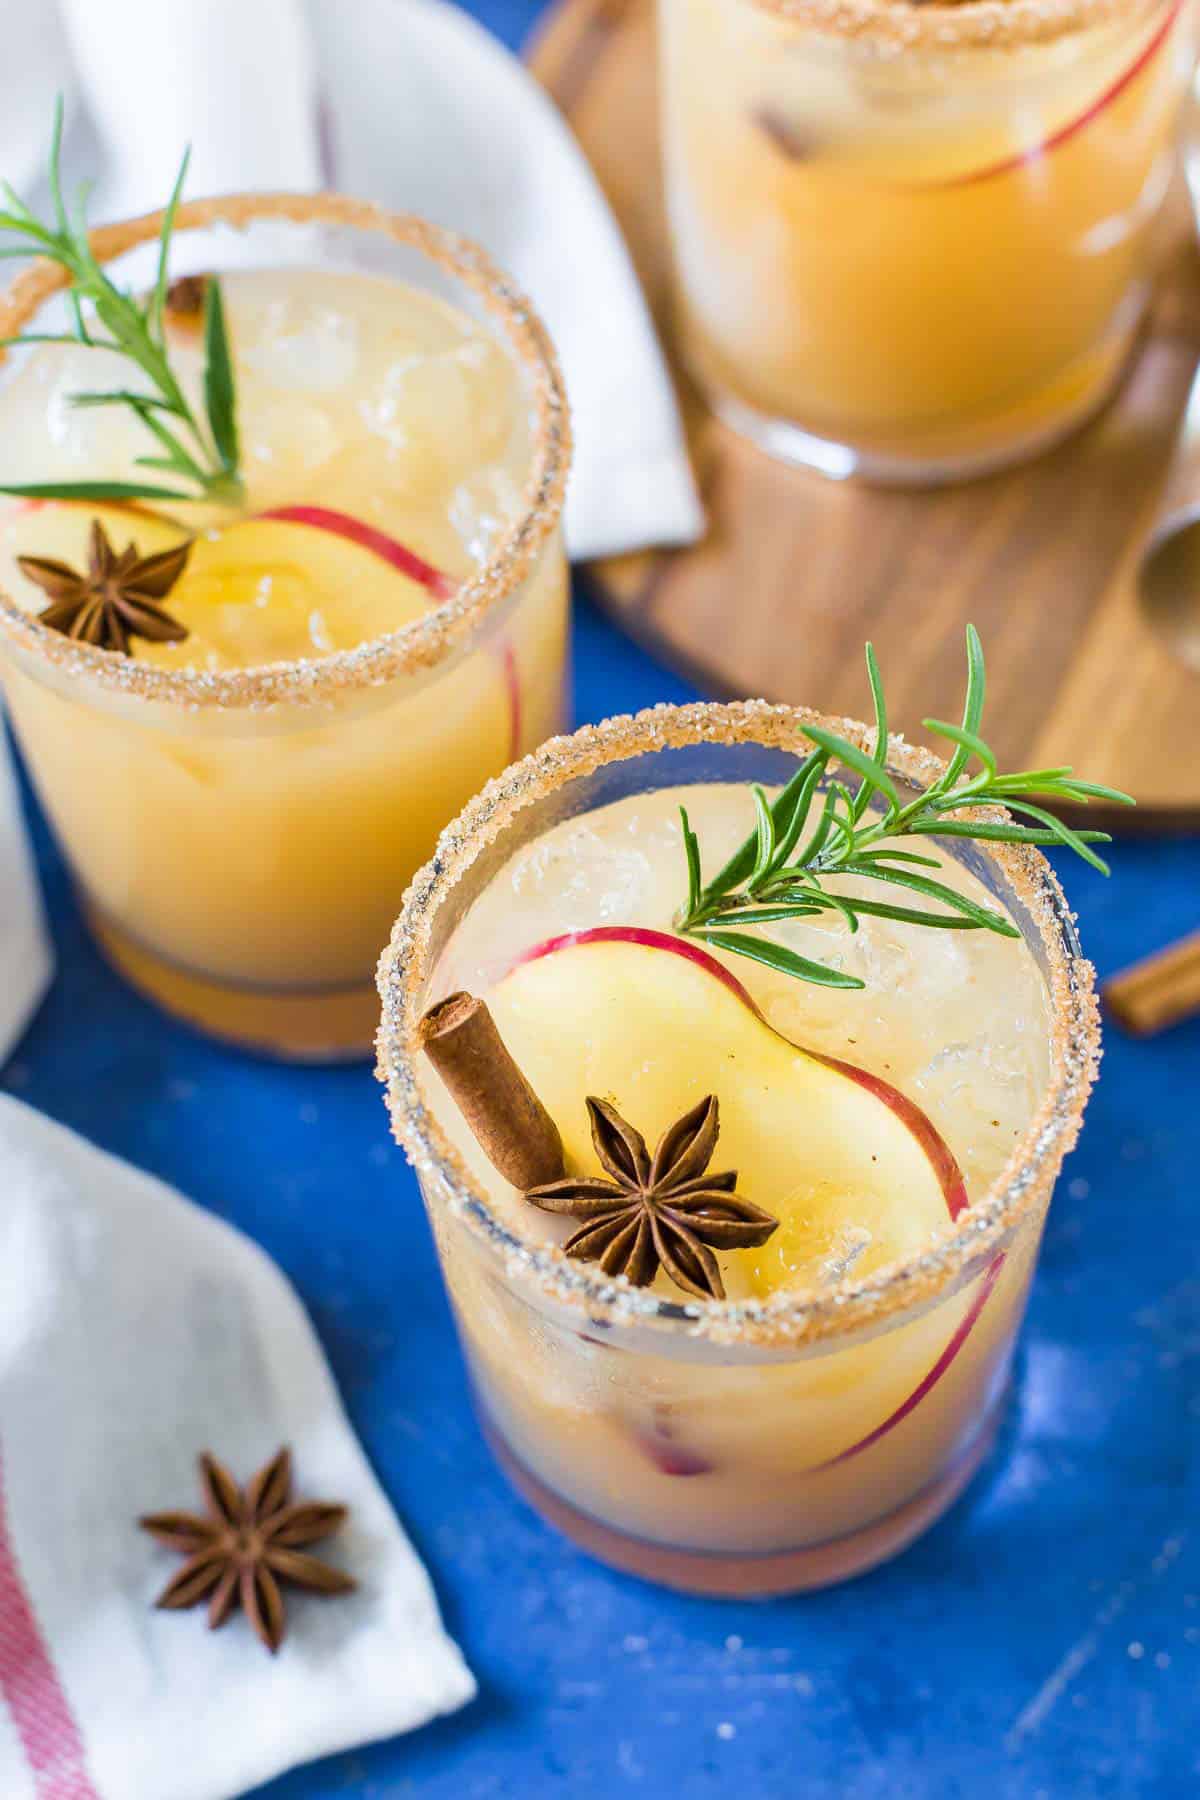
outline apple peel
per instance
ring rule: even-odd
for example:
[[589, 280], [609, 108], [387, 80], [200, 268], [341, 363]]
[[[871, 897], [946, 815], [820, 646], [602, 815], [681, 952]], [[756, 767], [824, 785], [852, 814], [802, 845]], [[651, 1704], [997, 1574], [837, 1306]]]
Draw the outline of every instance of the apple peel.
[[448, 599], [456, 590], [459, 583], [419, 555], [380, 529], [347, 513], [318, 505], [298, 504], [272, 508], [255, 515], [259, 518], [309, 526], [350, 540], [373, 553], [440, 599]]
[[1084, 110], [1041, 141], [1025, 150], [979, 169], [970, 170], [941, 182], [915, 183], [907, 192], [945, 191], [992, 179], [1039, 162], [1085, 129], [1124, 93], [1151, 62], [1169, 35], [1181, 10], [1182, 0], [1176, 0], [1166, 16], [1134, 59]]

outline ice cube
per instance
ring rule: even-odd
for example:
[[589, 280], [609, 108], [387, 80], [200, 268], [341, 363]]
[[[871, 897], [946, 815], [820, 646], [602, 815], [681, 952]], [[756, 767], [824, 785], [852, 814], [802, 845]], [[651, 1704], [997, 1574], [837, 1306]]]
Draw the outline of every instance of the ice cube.
[[82, 392], [112, 391], [123, 388], [150, 392], [150, 380], [119, 356], [96, 350], [66, 348], [49, 352], [36, 378], [45, 385], [45, 429], [58, 463], [65, 460], [121, 473], [136, 457], [151, 452], [155, 446], [147, 430], [126, 406], [87, 407], [78, 405], [74, 396]]
[[501, 455], [513, 422], [512, 374], [501, 349], [476, 337], [449, 349], [429, 354], [407, 354], [391, 364], [378, 387], [359, 404], [363, 423], [403, 459], [413, 481], [424, 472], [427, 480], [441, 482], [462, 475]]
[[287, 391], [326, 392], [345, 387], [354, 378], [360, 358], [356, 324], [350, 317], [328, 306], [308, 305], [289, 299], [275, 301], [263, 309], [258, 329], [251, 337], [248, 328], [243, 331], [239, 345], [240, 360], [265, 383]]
[[512, 525], [520, 511], [521, 489], [506, 469], [497, 466], [476, 472], [456, 487], [450, 503], [450, 522], [468, 555], [478, 564], [484, 563], [505, 531]]
[[532, 901], [541, 912], [548, 930], [565, 930], [630, 920], [651, 885], [652, 873], [648, 857], [640, 851], [608, 842], [584, 824], [561, 836], [557, 833], [532, 845], [514, 864], [511, 877], [512, 887], [525, 909]]
[[[253, 404], [243, 403], [243, 416], [252, 421], [252, 431], [247, 436], [244, 448], [247, 463], [253, 463], [266, 476], [281, 463], [281, 478], [286, 483], [281, 495], [291, 498], [297, 466], [306, 471], [318, 470], [332, 460], [342, 447], [342, 441], [333, 418], [324, 408], [281, 396], [276, 398], [255, 394]], [[274, 496], [259, 494], [261, 503]]]
[[[871, 986], [905, 998], [919, 995], [923, 1001], [937, 1000], [958, 990], [967, 974], [967, 956], [960, 932], [904, 924], [885, 919], [863, 918], [857, 935], [853, 940], [850, 968]], [[918, 908], [925, 903], [917, 900]]]

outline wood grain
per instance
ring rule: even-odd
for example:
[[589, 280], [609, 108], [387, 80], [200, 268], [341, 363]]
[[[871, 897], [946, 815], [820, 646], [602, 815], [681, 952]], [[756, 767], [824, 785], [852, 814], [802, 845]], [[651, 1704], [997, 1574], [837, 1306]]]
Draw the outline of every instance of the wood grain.
[[[1145, 827], [1200, 825], [1200, 678], [1178, 662], [1139, 611], [1131, 575], [1155, 510], [1179, 419], [1200, 352], [1200, 268], [1183, 194], [1176, 197], [1163, 278], [1147, 331], [1120, 393], [1104, 416], [1068, 443], [1015, 471], [958, 487], [906, 492], [837, 482], [775, 464], [713, 419], [677, 371], [691, 448], [709, 519], [708, 537], [696, 548], [607, 559], [591, 566], [599, 600], [633, 637], [717, 696], [753, 694], [861, 715], [868, 706], [861, 645], [870, 636], [879, 652], [896, 727], [917, 736], [921, 715], [952, 716], [961, 699], [964, 625], [972, 619], [983, 633], [989, 668], [988, 734], [1006, 764], [1072, 763], [1089, 778], [1130, 789], [1146, 811], [1116, 819]], [[659, 175], [653, 0], [561, 0], [529, 49], [530, 64], [573, 125], [625, 232], [639, 274], [670, 350], [668, 245]]]

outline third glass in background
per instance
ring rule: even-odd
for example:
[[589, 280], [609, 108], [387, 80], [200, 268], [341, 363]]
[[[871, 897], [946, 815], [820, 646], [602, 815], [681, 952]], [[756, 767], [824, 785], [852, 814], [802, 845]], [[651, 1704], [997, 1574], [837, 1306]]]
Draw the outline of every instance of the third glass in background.
[[1035, 0], [916, 9], [880, 0], [850, 0], [833, 23], [806, 0], [660, 0], [660, 66], [667, 193], [675, 253], [678, 310], [686, 358], [720, 414], [772, 453], [835, 474], [921, 483], [977, 473], [1030, 455], [1084, 421], [1111, 393], [1133, 341], [1153, 276], [1156, 230], [1177, 164], [1179, 110], [1196, 61], [1194, 0], [1159, 0], [1126, 6], [1083, 0], [1053, 10]]

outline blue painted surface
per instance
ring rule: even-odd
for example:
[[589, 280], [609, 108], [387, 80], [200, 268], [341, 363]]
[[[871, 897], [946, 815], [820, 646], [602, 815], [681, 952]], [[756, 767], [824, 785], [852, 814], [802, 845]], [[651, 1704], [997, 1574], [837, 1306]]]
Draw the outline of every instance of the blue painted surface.
[[[621, 1793], [712, 1800], [738, 1794], [775, 1800], [1139, 1800], [1200, 1792], [1200, 1274], [1195, 1213], [1200, 1024], [1140, 1046], [1112, 1036], [1101, 1084], [1055, 1202], [1024, 1341], [1017, 1401], [990, 1467], [942, 1525], [889, 1567], [843, 1589], [786, 1602], [714, 1603], [669, 1596], [595, 1567], [546, 1530], [506, 1488], [480, 1441], [414, 1181], [388, 1136], [382, 1100], [368, 1070], [290, 1070], [224, 1053], [164, 1021], [109, 973], [86, 938], [59, 861], [39, 824], [36, 842], [61, 964], [54, 991], [0, 1084], [173, 1183], [256, 1237], [285, 1269], [309, 1307], [366, 1448], [432, 1572], [446, 1615], [480, 1680], [481, 1698], [464, 1712], [412, 1736], [296, 1772], [260, 1791], [257, 1800], [541, 1800], [608, 1800]], [[1090, 953], [1105, 974], [1194, 924], [1200, 900], [1200, 844], [1143, 842], [1118, 847], [1111, 884], [1075, 867], [1065, 871]], [[576, 711], [579, 721], [690, 693], [583, 607], [576, 626]], [[536, 10], [525, 0], [481, 0], [479, 16], [514, 43]]]
[[[481, 1698], [461, 1715], [407, 1738], [294, 1773], [262, 1791], [259, 1800], [541, 1800], [609, 1800], [615, 1792], [720, 1800], [732, 1793], [790, 1800], [899, 1800], [909, 1796], [1005, 1800], [1186, 1795], [1200, 1790], [1200, 1298], [1195, 1202], [1200, 1025], [1139, 1046], [1112, 1036], [1102, 1081], [1055, 1202], [1026, 1334], [1018, 1399], [993, 1463], [945, 1522], [890, 1567], [830, 1594], [758, 1605], [672, 1597], [595, 1567], [545, 1529], [507, 1489], [479, 1439], [415, 1183], [388, 1136], [382, 1099], [369, 1070], [291, 1070], [224, 1052], [167, 1023], [112, 976], [87, 940], [57, 856], [38, 827], [38, 851], [60, 957], [59, 981], [2, 1084], [109, 1148], [162, 1175], [260, 1240], [293, 1280], [311, 1312], [364, 1443], [431, 1570], [447, 1616], [480, 1680]], [[1091, 954], [1106, 972], [1193, 924], [1200, 887], [1200, 844], [1118, 846], [1112, 882], [1066, 870]], [[689, 693], [584, 607], [575, 628], [579, 720]]]

